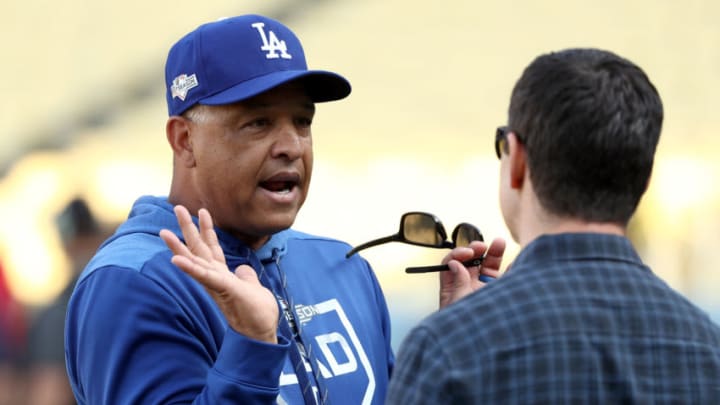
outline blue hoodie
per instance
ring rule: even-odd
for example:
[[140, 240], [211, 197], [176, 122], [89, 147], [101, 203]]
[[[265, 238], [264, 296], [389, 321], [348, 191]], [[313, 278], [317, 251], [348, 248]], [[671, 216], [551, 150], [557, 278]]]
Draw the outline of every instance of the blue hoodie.
[[[278, 331], [278, 345], [249, 339], [229, 328], [224, 316], [202, 286], [171, 263], [172, 253], [158, 236], [160, 229], [168, 229], [183, 237], [167, 198], [145, 196], [136, 201], [127, 221], [101, 247], [80, 276], [68, 307], [65, 336], [66, 363], [73, 390], [79, 404], [157, 404], [180, 403], [217, 404], [300, 404], [305, 403], [288, 354], [296, 347], [292, 332]], [[344, 258], [350, 246], [342, 242], [289, 230], [277, 233], [255, 253], [241, 242], [228, 234], [216, 229], [229, 268], [234, 270], [240, 264], [250, 264], [261, 275], [261, 281], [277, 295], [282, 308], [295, 308], [285, 314], [300, 328], [303, 348], [310, 353], [308, 379], [317, 393], [318, 379], [333, 403], [354, 404], [382, 403], [394, 362], [390, 341], [390, 323], [387, 307], [379, 284], [369, 264], [357, 255]]]

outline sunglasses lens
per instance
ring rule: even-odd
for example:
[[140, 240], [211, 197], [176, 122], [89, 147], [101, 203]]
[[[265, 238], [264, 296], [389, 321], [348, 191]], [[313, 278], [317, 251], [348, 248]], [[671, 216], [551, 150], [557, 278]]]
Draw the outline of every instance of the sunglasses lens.
[[506, 151], [507, 151], [506, 142], [507, 142], [505, 138], [503, 138], [498, 141], [496, 153], [500, 156]]
[[507, 127], [498, 127], [496, 131], [495, 144], [495, 150], [497, 158], [500, 159], [503, 152], [507, 152], [507, 145], [506, 147], [507, 139], [507, 131], [508, 131]]
[[422, 213], [414, 213], [405, 215], [403, 222], [403, 236], [405, 240], [414, 243], [427, 246], [441, 246], [443, 241], [443, 236], [438, 233], [437, 223], [433, 217]]
[[483, 241], [483, 237], [479, 230], [474, 226], [470, 224], [463, 223], [458, 225], [455, 231], [454, 242], [456, 246], [468, 246], [473, 241]]

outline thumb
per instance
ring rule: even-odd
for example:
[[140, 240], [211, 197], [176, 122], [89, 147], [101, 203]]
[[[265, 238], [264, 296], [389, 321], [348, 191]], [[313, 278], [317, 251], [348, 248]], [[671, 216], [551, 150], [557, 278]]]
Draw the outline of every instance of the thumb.
[[459, 261], [455, 260], [451, 260], [448, 264], [449, 269], [453, 273], [454, 277], [454, 287], [455, 291], [462, 291], [471, 287], [471, 281], [469, 272]]
[[240, 279], [246, 281], [255, 283], [259, 283], [257, 275], [255, 271], [251, 266], [245, 264], [241, 264], [235, 269], [234, 274]]

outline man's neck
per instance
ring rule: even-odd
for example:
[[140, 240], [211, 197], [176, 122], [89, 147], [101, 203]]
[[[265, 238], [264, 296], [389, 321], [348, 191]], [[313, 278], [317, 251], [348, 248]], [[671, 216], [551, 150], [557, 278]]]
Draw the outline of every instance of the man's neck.
[[519, 197], [515, 220], [513, 222], [515, 231], [512, 235], [522, 249], [539, 236], [566, 233], [598, 233], [625, 236], [627, 229], [623, 224], [608, 222], [592, 222], [568, 216], [559, 216], [548, 212], [542, 205], [536, 195], [528, 172], [525, 176], [526, 180], [518, 191]]
[[626, 227], [615, 223], [603, 222], [592, 222], [571, 218], [560, 218], [548, 216], [526, 224], [521, 231], [519, 235], [519, 242], [522, 248], [538, 237], [542, 235], [568, 233], [598, 233], [622, 236], [626, 236]]

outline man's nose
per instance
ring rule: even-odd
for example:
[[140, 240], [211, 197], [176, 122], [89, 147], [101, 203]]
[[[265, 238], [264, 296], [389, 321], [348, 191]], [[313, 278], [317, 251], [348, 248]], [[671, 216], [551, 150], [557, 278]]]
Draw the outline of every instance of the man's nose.
[[278, 128], [275, 142], [273, 146], [273, 156], [278, 157], [284, 156], [291, 160], [299, 159], [303, 153], [306, 141], [305, 139], [308, 135], [304, 134], [301, 130], [291, 123], [283, 124]]

